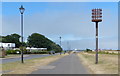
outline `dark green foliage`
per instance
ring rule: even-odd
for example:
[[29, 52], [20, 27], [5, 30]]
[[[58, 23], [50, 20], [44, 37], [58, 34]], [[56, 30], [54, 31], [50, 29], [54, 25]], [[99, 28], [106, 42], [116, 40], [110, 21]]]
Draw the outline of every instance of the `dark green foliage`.
[[[23, 53], [26, 54], [48, 54], [48, 51], [40, 51], [34, 50], [30, 52], [26, 50], [23, 50]], [[21, 52], [20, 50], [7, 50], [6, 53], [9, 54], [17, 54], [17, 51], [19, 51], [19, 55]]]
[[86, 52], [92, 52], [92, 50], [88, 49], [86, 49]]
[[6, 53], [9, 54], [17, 54], [17, 51], [21, 52], [19, 51], [21, 50], [7, 50]]
[[28, 37], [28, 44], [26, 44], [30, 47], [41, 48], [47, 48], [48, 51], [53, 50], [57, 52], [61, 51], [62, 49], [59, 45], [55, 44], [55, 43], [44, 36], [40, 34], [36, 33], [33, 33], [32, 35]]
[[3, 36], [0, 36], [0, 41], [1, 43], [4, 38]]
[[25, 47], [27, 47], [27, 43], [23, 42], [23, 45], [22, 42], [20, 43]]
[[[51, 51], [52, 50], [56, 52], [61, 52], [62, 50], [62, 48], [58, 45], [49, 39], [42, 35], [37, 33], [33, 33], [32, 35], [28, 37], [28, 41], [26, 44], [25, 42], [21, 43], [20, 40], [20, 35], [16, 34], [13, 34], [5, 36], [0, 36], [0, 41], [2, 41], [4, 43], [15, 43], [16, 47], [17, 48], [21, 47], [22, 43], [24, 47], [28, 47], [26, 46], [30, 47], [41, 48], [47, 48], [48, 51]], [[12, 53], [16, 53], [13, 51], [8, 51], [9, 54], [9, 52]], [[25, 51], [23, 52], [27, 53], [29, 52]]]
[[17, 48], [21, 45], [20, 40], [19, 42], [20, 35], [16, 34], [10, 34], [12, 35], [8, 35], [2, 38], [2, 42], [5, 43], [15, 43]]
[[48, 51], [38, 51], [34, 50], [29, 53], [31, 54], [48, 54]]

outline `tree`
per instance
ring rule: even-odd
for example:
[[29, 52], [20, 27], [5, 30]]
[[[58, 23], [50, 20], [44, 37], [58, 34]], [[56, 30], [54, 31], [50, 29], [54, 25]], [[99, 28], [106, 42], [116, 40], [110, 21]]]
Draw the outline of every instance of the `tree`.
[[5, 36], [0, 36], [0, 42], [2, 42], [4, 40]]
[[10, 34], [12, 35], [8, 35], [3, 38], [2, 42], [5, 43], [15, 43], [17, 48], [20, 47], [21, 44], [19, 40], [20, 36], [21, 35], [15, 34]]
[[33, 33], [32, 35], [28, 37], [28, 42], [27, 42], [29, 47], [42, 48], [47, 48], [48, 50], [52, 50], [57, 51], [61, 50], [61, 47], [56, 44], [52, 41], [47, 38], [43, 35], [37, 33]]

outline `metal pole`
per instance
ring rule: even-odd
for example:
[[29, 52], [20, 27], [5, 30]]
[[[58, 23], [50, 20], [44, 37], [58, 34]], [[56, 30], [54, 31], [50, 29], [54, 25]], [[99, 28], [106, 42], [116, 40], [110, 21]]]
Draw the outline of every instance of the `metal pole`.
[[95, 64], [98, 64], [98, 22], [96, 22], [96, 60]]
[[22, 44], [21, 49], [21, 62], [24, 63], [23, 58], [23, 13], [21, 13], [21, 42], [22, 42], [21, 46]]
[[[60, 38], [60, 48], [61, 46], [61, 36]], [[60, 50], [60, 54], [61, 56], [61, 52]]]
[[60, 47], [61, 45], [61, 36], [60, 38]]
[[67, 42], [67, 49], [70, 50], [69, 47], [69, 42]]

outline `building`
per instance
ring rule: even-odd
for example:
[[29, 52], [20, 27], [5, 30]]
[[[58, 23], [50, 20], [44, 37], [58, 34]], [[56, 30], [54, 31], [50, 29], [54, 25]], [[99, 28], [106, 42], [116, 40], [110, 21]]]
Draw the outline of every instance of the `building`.
[[28, 47], [25, 49], [30, 50], [31, 53], [32, 50], [41, 51], [47, 51], [47, 48], [38, 48], [30, 47], [32, 48]]
[[0, 43], [0, 47], [2, 47], [6, 50], [15, 48], [15, 43]]

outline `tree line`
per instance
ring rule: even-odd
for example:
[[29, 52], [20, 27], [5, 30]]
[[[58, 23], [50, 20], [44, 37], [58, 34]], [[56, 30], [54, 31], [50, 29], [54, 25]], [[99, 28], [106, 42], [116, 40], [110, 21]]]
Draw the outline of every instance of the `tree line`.
[[[62, 50], [62, 48], [57, 44], [43, 35], [42, 35], [38, 33], [35, 33], [31, 34], [29, 37], [28, 35], [27, 42], [23, 42], [23, 46], [26, 47], [42, 48], [47, 48], [48, 51], [53, 50], [57, 52], [63, 51]], [[21, 47], [22, 42], [21, 44], [20, 40], [21, 36], [18, 34], [15, 33], [10, 35], [4, 36], [0, 36], [0, 41], [4, 43], [15, 43], [16, 46], [14, 47], [18, 48]]]

